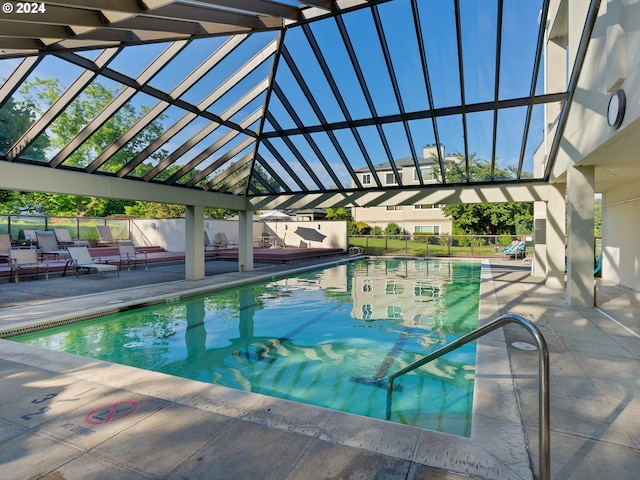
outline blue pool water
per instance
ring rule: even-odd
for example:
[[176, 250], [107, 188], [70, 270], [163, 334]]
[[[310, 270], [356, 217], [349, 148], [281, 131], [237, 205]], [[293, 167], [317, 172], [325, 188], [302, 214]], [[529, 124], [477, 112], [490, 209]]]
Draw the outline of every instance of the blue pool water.
[[[19, 342], [202, 381], [377, 418], [385, 418], [386, 398], [386, 379], [389, 374], [477, 327], [481, 265], [477, 263], [408, 259], [357, 261], [267, 282], [190, 297], [175, 302], [144, 307], [95, 319], [10, 338]], [[460, 435], [470, 435], [475, 365], [475, 343], [469, 345], [397, 380], [391, 420]]]

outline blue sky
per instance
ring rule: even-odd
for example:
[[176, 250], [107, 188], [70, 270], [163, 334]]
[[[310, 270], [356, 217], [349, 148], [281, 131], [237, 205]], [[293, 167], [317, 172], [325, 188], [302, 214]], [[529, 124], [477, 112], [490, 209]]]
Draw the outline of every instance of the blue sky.
[[[467, 104], [493, 101], [496, 78], [496, 56], [497, 0], [460, 0], [465, 100]], [[421, 26], [435, 109], [460, 105], [461, 95], [453, 1], [418, 1]], [[541, 0], [505, 0], [499, 79], [499, 99], [525, 97], [529, 95], [537, 37]], [[410, 0], [398, 0], [378, 5], [378, 9], [404, 111], [415, 112], [429, 109]], [[377, 115], [394, 115], [400, 112], [371, 10], [367, 8], [345, 14], [343, 18]], [[335, 19], [330, 18], [311, 23], [311, 30], [323, 54], [352, 119], [365, 119], [372, 115], [342, 40]], [[345, 117], [320, 67], [301, 26], [286, 30], [285, 45], [328, 123], [345, 121]], [[252, 36], [180, 97], [196, 105], [230, 75], [277, 37], [278, 32], [263, 32]], [[169, 92], [227, 39], [220, 37], [194, 41], [149, 82], [151, 86]], [[499, 110], [496, 152], [498, 167], [518, 164], [527, 107]], [[304, 125], [317, 125], [321, 123], [283, 59], [276, 72], [276, 81]], [[467, 114], [468, 150], [480, 158], [490, 159], [492, 154], [493, 112]], [[110, 68], [135, 78], [168, 44], [126, 47], [110, 64]], [[270, 74], [273, 61], [271, 57], [207, 110], [219, 115]], [[62, 87], [69, 86], [83, 70], [53, 56], [46, 57], [30, 78], [57, 77]], [[461, 114], [437, 118], [440, 141], [445, 145], [447, 155], [464, 151]], [[387, 123], [382, 126], [393, 159], [411, 156], [411, 149], [402, 123]], [[326, 133], [314, 133], [311, 137], [343, 183], [352, 184], [348, 172]], [[304, 136], [296, 135], [290, 139], [327, 188], [334, 183]], [[357, 128], [373, 163], [386, 162], [388, 158], [376, 127], [365, 126]], [[431, 119], [409, 121], [409, 128], [415, 151], [420, 157], [423, 146], [435, 142]], [[336, 130], [335, 136], [354, 169], [365, 167], [366, 162], [350, 130]], [[535, 107], [524, 170], [532, 170], [532, 153], [542, 140], [543, 108]], [[272, 142], [308, 187], [313, 188], [315, 184], [285, 143], [279, 140]], [[171, 153], [210, 121], [198, 118], [162, 147]], [[273, 94], [268, 108], [282, 128], [295, 128], [296, 124]], [[228, 130], [221, 127], [183, 156], [178, 163], [186, 163]], [[238, 122], [264, 104], [265, 94], [255, 99], [231, 119]], [[139, 92], [130, 102], [139, 109], [152, 107], [158, 100]], [[287, 182], [294, 181], [262, 146], [260, 152]], [[17, 65], [18, 59], [0, 60], [0, 78], [6, 78]], [[186, 112], [172, 106], [165, 113], [164, 124], [168, 127]], [[112, 88], [119, 88], [115, 82], [99, 77], [100, 82]], [[95, 58], [95, 52], [82, 52], [87, 58]], [[201, 164], [202, 168], [216, 159], [212, 158]], [[543, 93], [541, 79], [536, 92]], [[274, 131], [267, 122], [264, 131]]]

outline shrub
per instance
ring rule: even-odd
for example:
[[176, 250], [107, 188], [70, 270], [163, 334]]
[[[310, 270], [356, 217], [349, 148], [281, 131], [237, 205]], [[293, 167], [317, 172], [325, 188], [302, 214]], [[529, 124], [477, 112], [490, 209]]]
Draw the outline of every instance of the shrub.
[[369, 233], [370, 235], [379, 236], [383, 234], [383, 229], [379, 226], [376, 226], [372, 227]]
[[403, 233], [403, 232], [402, 228], [398, 225], [392, 222], [392, 223], [387, 224], [387, 225], [384, 230], [384, 234], [387, 235], [399, 235]]
[[367, 224], [363, 222], [352, 222], [349, 226], [349, 233], [353, 235], [368, 235], [371, 229], [371, 227]]

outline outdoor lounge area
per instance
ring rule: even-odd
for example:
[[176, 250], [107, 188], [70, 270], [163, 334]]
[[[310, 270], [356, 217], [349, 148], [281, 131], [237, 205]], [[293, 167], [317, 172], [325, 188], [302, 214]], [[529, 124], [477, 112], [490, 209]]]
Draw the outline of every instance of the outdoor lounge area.
[[[640, 178], [640, 14], [637, 2], [622, 0], [298, 0], [92, 1], [5, 2], [0, 20], [0, 222], [0, 479], [102, 479], [270, 478], [275, 479], [346, 478], [399, 479], [635, 480], [640, 470], [640, 224], [637, 220]], [[331, 358], [347, 363], [368, 362], [371, 373], [339, 376], [340, 386], [352, 393], [368, 387], [368, 396], [347, 395], [343, 400], [378, 406], [378, 392], [394, 395], [392, 367], [415, 367], [407, 377], [421, 387], [405, 397], [420, 406], [395, 412], [413, 421], [424, 407], [436, 428], [320, 406], [317, 398], [334, 394], [321, 374], [303, 375], [300, 365]], [[87, 342], [92, 336], [76, 330], [63, 337], [62, 327], [141, 310], [135, 334], [99, 333], [100, 347], [81, 355], [17, 342], [14, 337], [45, 329], [59, 348]], [[450, 352], [456, 358], [417, 367], [413, 356], [427, 358], [439, 344], [457, 342], [507, 313], [532, 327], [533, 336], [510, 324]], [[527, 214], [508, 213], [514, 231], [493, 232], [491, 214], [471, 232], [466, 221], [498, 205], [527, 204]], [[354, 209], [376, 220], [376, 233], [351, 245], [346, 220]], [[443, 226], [423, 213], [456, 206], [462, 211], [448, 238], [439, 239]], [[293, 394], [278, 399], [266, 392], [272, 385], [308, 385], [309, 402]], [[379, 364], [368, 359], [386, 327], [395, 335]], [[452, 241], [456, 233], [516, 236], [491, 242]], [[124, 357], [169, 361], [167, 370], [125, 365]], [[489, 250], [482, 259], [445, 258], [467, 248]], [[465, 406], [450, 416], [428, 408], [448, 401]], [[441, 381], [439, 392], [422, 385], [422, 372]], [[246, 381], [243, 371], [265, 372], [258, 386]], [[176, 377], [171, 369], [183, 364], [197, 376]], [[463, 426], [463, 434], [436, 430], [449, 422]], [[466, 321], [441, 323], [440, 312], [460, 315]], [[475, 280], [456, 276], [467, 259]], [[340, 337], [347, 322], [358, 333], [347, 340]], [[118, 354], [119, 358], [88, 358], [98, 350]], [[292, 341], [298, 335], [318, 341], [312, 347]], [[233, 365], [230, 372], [216, 370], [219, 360]], [[402, 224], [385, 237], [383, 225]], [[382, 271], [378, 284], [366, 274]], [[236, 387], [212, 381], [231, 378]], [[294, 313], [282, 315], [288, 300]], [[282, 331], [261, 331], [275, 323]]]

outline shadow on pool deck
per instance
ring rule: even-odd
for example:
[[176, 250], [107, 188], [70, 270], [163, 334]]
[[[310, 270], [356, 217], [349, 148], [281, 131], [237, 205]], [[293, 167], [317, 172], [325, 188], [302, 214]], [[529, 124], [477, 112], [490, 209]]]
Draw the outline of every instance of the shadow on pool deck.
[[[494, 478], [528, 478], [526, 469], [508, 468], [489, 451], [490, 442], [504, 446], [510, 442], [509, 430], [486, 439], [472, 440], [361, 417], [61, 353], [51, 352], [0, 340], [0, 366], [3, 378], [0, 400], [0, 478], [133, 479], [235, 478], [286, 479], [334, 478], [453, 479], [473, 477]], [[640, 468], [640, 393], [638, 389], [640, 339], [631, 332], [640, 333], [640, 293], [598, 279], [598, 296], [602, 310], [631, 330], [627, 330], [594, 309], [568, 307], [561, 293], [547, 288], [517, 261], [492, 261], [491, 287], [482, 302], [494, 302], [499, 313], [520, 313], [541, 327], [551, 352], [551, 478], [599, 479], [604, 478], [635, 479]], [[200, 290], [226, 281], [237, 282], [259, 275], [271, 275], [310, 263], [262, 266], [254, 272], [235, 272], [236, 262], [207, 262], [207, 278], [200, 281], [183, 281], [184, 266], [154, 267], [146, 271], [122, 272], [120, 280], [89, 276], [0, 284], [0, 330], [84, 311], [175, 294], [186, 289]], [[507, 346], [512, 372], [503, 376], [504, 385], [515, 383], [524, 429], [528, 437], [534, 470], [537, 465], [537, 390], [536, 353]], [[473, 418], [475, 423], [494, 423], [514, 406], [491, 400], [494, 416]], [[530, 341], [526, 333], [511, 326], [504, 330], [507, 342]], [[476, 402], [483, 400], [486, 392], [478, 392]], [[495, 391], [503, 387], [496, 377]]]

